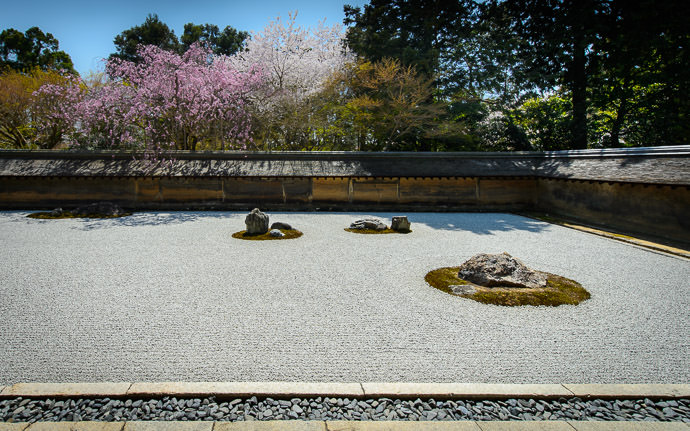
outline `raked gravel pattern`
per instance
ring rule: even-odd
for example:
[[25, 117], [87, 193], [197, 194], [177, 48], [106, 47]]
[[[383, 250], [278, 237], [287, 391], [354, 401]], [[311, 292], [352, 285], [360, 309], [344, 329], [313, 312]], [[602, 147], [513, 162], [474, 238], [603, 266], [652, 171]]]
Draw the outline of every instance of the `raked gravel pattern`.
[[[25, 217], [28, 212], [0, 212], [0, 384], [33, 382], [164, 381], [312, 381], [345, 382], [368, 381], [524, 383], [690, 383], [690, 261], [609, 239], [511, 214], [493, 213], [408, 213], [412, 234], [364, 235], [343, 231], [353, 220], [371, 215], [389, 219], [398, 213], [269, 213], [272, 221], [286, 221], [305, 234], [296, 240], [254, 242], [233, 239], [230, 234], [244, 229], [244, 212], [146, 212], [119, 219], [34, 220]], [[505, 252], [523, 260], [528, 266], [577, 280], [591, 292], [592, 298], [577, 306], [509, 308], [482, 304], [436, 291], [424, 282], [425, 273], [437, 267], [456, 266], [475, 254]]]
[[0, 422], [78, 421], [215, 421], [289, 420], [430, 421], [474, 420], [478, 421], [507, 420], [520, 421], [563, 420], [626, 421], [672, 421], [690, 423], [690, 399], [664, 400], [639, 399], [635, 400], [583, 400], [579, 398], [561, 398], [557, 400], [527, 399], [485, 400], [441, 400], [427, 399], [405, 400], [385, 398], [371, 399], [334, 398], [328, 397], [279, 399], [253, 397], [223, 401], [210, 398], [181, 399], [166, 397], [158, 399], [52, 399], [38, 400], [19, 398], [0, 402]]

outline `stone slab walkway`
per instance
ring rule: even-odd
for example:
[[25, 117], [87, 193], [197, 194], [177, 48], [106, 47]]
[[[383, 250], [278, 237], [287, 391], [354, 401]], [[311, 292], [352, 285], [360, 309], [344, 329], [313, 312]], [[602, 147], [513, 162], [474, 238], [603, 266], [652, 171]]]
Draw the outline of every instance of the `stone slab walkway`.
[[135, 422], [39, 422], [32, 424], [19, 423], [15, 424], [0, 423], [0, 431], [166, 431], [170, 430], [185, 431], [352, 431], [613, 431], [617, 430], [636, 431], [686, 431], [690, 429], [690, 425], [683, 423], [621, 422], [554, 421], [490, 422], [462, 421], [452, 422], [396, 422], [392, 421], [370, 422], [326, 421], [276, 421], [254, 422]]

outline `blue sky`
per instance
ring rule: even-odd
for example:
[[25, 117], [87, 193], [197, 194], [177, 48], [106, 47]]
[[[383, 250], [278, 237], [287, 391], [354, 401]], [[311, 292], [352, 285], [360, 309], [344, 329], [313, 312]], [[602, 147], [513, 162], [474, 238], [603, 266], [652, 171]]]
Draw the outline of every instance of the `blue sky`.
[[297, 22], [306, 27], [317, 25], [318, 21], [326, 18], [326, 25], [342, 24], [344, 3], [359, 6], [366, 4], [367, 0], [189, 0], [158, 0], [154, 1], [134, 0], [107, 0], [103, 1], [85, 0], [3, 0], [0, 16], [0, 29], [14, 28], [23, 32], [34, 25], [56, 37], [60, 44], [60, 48], [70, 55], [78, 72], [84, 77], [90, 70], [102, 70], [101, 60], [114, 51], [113, 38], [124, 30], [143, 23], [148, 13], [154, 13], [173, 30], [178, 37], [182, 34], [184, 24], [190, 22], [197, 24], [215, 24], [221, 29], [228, 25], [240, 30], [259, 32], [271, 20], [279, 16], [287, 18], [290, 11], [298, 11]]

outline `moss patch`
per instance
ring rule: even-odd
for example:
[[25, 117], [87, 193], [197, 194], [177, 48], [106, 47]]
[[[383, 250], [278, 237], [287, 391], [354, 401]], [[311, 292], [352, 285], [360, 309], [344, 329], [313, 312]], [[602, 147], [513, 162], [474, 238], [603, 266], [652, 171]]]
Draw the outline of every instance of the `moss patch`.
[[504, 306], [538, 305], [551, 306], [557, 306], [565, 304], [576, 305], [591, 297], [590, 293], [575, 281], [554, 274], [544, 273], [547, 277], [547, 288], [515, 288], [487, 287], [472, 285], [477, 291], [472, 294], [454, 294], [449, 286], [472, 284], [457, 277], [459, 267], [444, 267], [428, 272], [425, 277], [425, 281], [431, 286], [451, 295], [463, 297], [483, 303]]
[[396, 231], [390, 228], [384, 229], [386, 230], [364, 229], [355, 229], [345, 228], [344, 230], [349, 232], [361, 234], [406, 234], [412, 232], [411, 230], [406, 232]]
[[232, 236], [234, 238], [246, 240], [260, 241], [269, 240], [282, 240], [298, 238], [304, 234], [302, 232], [294, 229], [286, 230], [288, 229], [279, 229], [285, 235], [282, 237], [274, 237], [269, 234], [270, 231], [263, 234], [247, 234], [246, 230], [234, 233]]
[[128, 212], [116, 215], [104, 214], [99, 214], [97, 213], [81, 215], [83, 214], [76, 214], [69, 212], [63, 212], [58, 215], [56, 215], [51, 212], [38, 212], [27, 215], [27, 217], [37, 219], [62, 219], [85, 218], [118, 218], [128, 216], [133, 213]]

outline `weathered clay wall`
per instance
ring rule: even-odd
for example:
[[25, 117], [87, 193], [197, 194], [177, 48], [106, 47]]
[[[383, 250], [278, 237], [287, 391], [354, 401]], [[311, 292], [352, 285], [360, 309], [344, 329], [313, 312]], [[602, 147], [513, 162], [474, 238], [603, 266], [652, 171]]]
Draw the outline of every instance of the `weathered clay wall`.
[[36, 151], [0, 151], [0, 209], [49, 209], [105, 200], [133, 209], [231, 209], [244, 210], [252, 208], [300, 210], [519, 211], [540, 211], [630, 233], [661, 237], [677, 243], [690, 243], [690, 146], [623, 150], [593, 150], [539, 153], [178, 153], [172, 163], [150, 165], [127, 154]]
[[81, 177], [0, 177], [0, 207], [7, 209], [35, 209], [71, 206], [86, 202], [101, 201], [112, 201], [124, 207], [136, 209], [248, 209], [256, 207], [267, 209], [319, 210], [378, 209], [404, 209], [426, 211], [449, 210], [491, 210], [514, 211], [532, 208], [536, 202], [537, 178], [483, 178], [333, 177], [305, 178], [277, 177], [264, 178], [258, 177], [115, 177], [103, 178]]
[[642, 184], [550, 179], [540, 179], [538, 184], [536, 209], [545, 213], [563, 216], [590, 224], [604, 226], [623, 232], [646, 235], [670, 240], [675, 243], [684, 243], [690, 245], [690, 187], [670, 185], [648, 185]]

